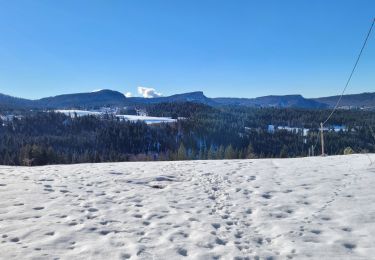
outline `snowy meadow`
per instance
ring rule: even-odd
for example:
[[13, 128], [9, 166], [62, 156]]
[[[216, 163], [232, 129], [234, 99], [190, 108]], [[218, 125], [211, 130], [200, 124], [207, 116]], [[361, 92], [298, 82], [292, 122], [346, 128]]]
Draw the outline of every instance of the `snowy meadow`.
[[343, 156], [285, 159], [151, 162], [85, 164], [33, 167], [18, 167], [0, 166], [0, 259], [6, 259], [274, 259], [369, 259], [375, 256], [375, 164], [370, 163], [375, 160], [375, 155], [352, 155]]

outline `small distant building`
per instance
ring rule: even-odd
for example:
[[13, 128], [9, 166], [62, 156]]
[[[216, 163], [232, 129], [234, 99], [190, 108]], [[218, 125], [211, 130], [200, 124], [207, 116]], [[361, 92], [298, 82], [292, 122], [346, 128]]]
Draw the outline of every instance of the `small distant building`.
[[333, 125], [333, 126], [332, 128], [334, 132], [341, 132], [339, 131], [347, 132], [348, 130], [348, 128], [344, 125]]
[[136, 112], [138, 116], [147, 116], [147, 112], [143, 109], [136, 109]]
[[274, 133], [275, 131], [275, 126], [273, 125], [268, 125], [267, 132], [270, 133]]
[[12, 120], [16, 117], [13, 115], [1, 115], [0, 117], [2, 121], [14, 121]]

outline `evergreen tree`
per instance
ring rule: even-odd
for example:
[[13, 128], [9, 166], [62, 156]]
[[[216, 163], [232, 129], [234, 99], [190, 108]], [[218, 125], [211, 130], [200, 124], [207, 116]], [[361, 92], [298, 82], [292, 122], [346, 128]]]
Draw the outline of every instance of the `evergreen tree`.
[[181, 141], [181, 143], [178, 150], [177, 155], [177, 160], [186, 160], [188, 157], [187, 156], [185, 147], [183, 143]]
[[219, 159], [224, 159], [225, 151], [225, 149], [223, 145], [220, 145], [218, 149], [216, 158]]
[[231, 144], [225, 149], [225, 153], [224, 158], [227, 159], [234, 159], [238, 156], [236, 156], [236, 152], [233, 148]]
[[280, 158], [287, 158], [288, 156], [288, 147], [285, 145], [284, 144], [280, 152]]
[[209, 150], [208, 153], [207, 158], [208, 160], [212, 160], [216, 159], [216, 152], [213, 146], [214, 145], [211, 145]]
[[246, 157], [247, 159], [251, 159], [256, 158], [253, 147], [251, 143], [250, 142], [246, 150]]

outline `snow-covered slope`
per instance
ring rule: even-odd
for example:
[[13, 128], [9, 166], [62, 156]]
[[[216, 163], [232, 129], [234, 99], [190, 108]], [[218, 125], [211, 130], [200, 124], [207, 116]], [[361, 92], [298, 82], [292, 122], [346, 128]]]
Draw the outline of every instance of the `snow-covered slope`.
[[370, 160], [375, 161], [375, 155], [352, 155], [322, 158], [208, 161], [115, 163], [36, 167], [32, 168], [0, 166], [0, 259], [7, 259], [223, 259], [258, 259], [356, 259], [375, 259], [375, 164], [370, 166]]

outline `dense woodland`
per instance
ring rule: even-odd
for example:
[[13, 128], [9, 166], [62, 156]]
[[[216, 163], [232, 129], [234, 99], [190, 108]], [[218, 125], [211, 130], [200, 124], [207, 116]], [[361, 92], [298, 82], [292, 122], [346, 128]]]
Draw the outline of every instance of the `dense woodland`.
[[[180, 119], [176, 123], [168, 124], [147, 125], [141, 122], [131, 122], [121, 121], [110, 115], [101, 118], [90, 116], [72, 118], [61, 114], [38, 111], [10, 111], [3, 108], [1, 114], [10, 113], [22, 115], [21, 119], [0, 122], [0, 164], [11, 165], [38, 165], [68, 163], [102, 162], [148, 160], [231, 159], [277, 157], [292, 157], [307, 156], [312, 145], [318, 144], [315, 148], [315, 153], [319, 152], [318, 126], [329, 114], [330, 110], [317, 110], [227, 107], [214, 108], [206, 105], [191, 103], [164, 103], [146, 106], [147, 114], [154, 116], [169, 116]], [[372, 131], [375, 127], [375, 112], [368, 112], [357, 110], [346, 110], [337, 112], [330, 121], [330, 125], [345, 125], [349, 131], [325, 132], [326, 152], [331, 155], [342, 154], [349, 146], [353, 152], [375, 152], [375, 136]], [[312, 129], [305, 137], [301, 132], [292, 132], [281, 130], [270, 133], [266, 130], [269, 123], [278, 126], [302, 127]]]

